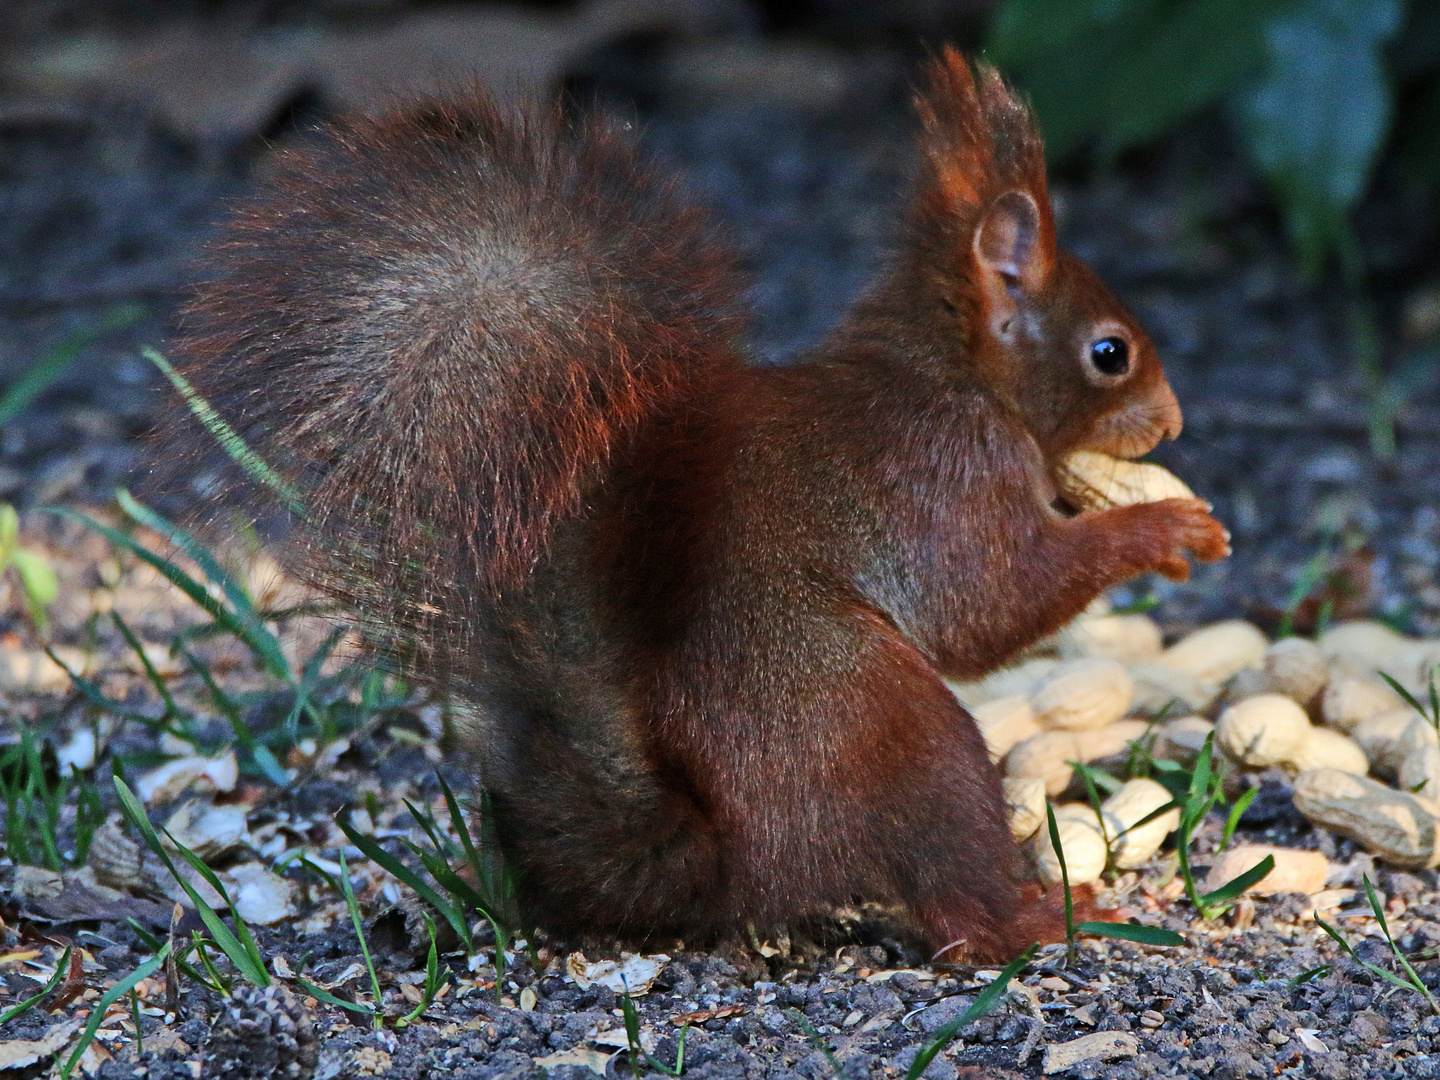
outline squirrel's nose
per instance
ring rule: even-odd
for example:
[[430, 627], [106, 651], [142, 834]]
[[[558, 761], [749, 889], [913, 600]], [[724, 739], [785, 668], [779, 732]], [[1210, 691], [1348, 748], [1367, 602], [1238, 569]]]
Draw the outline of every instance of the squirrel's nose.
[[1167, 380], [1162, 382], [1153, 405], [1154, 413], [1154, 421], [1161, 440], [1172, 440], [1180, 436], [1183, 426], [1183, 416], [1177, 399]]

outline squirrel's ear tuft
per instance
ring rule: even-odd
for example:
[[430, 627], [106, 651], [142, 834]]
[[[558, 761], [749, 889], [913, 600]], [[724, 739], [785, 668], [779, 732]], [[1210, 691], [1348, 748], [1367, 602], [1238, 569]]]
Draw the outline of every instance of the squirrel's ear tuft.
[[964, 56], [948, 45], [927, 66], [922, 87], [915, 96], [915, 107], [922, 123], [921, 148], [932, 177], [957, 212], [978, 211], [1004, 192], [1015, 189], [1029, 194], [1041, 212], [1041, 244], [1051, 241], [1043, 144], [1032, 115], [1024, 101], [1008, 87], [994, 67], [981, 62], [973, 71]]

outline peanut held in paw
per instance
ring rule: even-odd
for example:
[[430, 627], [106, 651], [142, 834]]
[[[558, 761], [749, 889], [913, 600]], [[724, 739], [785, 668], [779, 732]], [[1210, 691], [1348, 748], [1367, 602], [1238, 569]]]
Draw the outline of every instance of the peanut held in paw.
[[1068, 456], [1059, 471], [1059, 481], [1066, 495], [1084, 509], [1098, 510], [1160, 501], [1168, 499], [1196, 499], [1195, 494], [1184, 482], [1164, 468], [1153, 463], [1128, 461], [1093, 451], [1076, 451]]
[[1229, 532], [1210, 515], [1210, 505], [1197, 498], [1184, 482], [1159, 465], [1120, 459], [1092, 451], [1076, 451], [1067, 456], [1056, 475], [1065, 499], [1082, 510], [1097, 511], [1128, 510], [1136, 519], [1135, 526], [1156, 535], [1156, 552], [1148, 568], [1179, 582], [1189, 577], [1187, 553], [1202, 561], [1214, 561], [1230, 555]]

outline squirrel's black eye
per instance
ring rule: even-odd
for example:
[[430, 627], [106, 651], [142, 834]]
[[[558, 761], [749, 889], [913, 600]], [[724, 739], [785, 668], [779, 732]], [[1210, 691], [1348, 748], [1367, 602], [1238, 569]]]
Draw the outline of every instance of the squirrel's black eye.
[[1097, 370], [1103, 374], [1112, 376], [1125, 374], [1129, 368], [1129, 351], [1127, 342], [1120, 337], [1107, 337], [1092, 344], [1090, 348], [1090, 361]]

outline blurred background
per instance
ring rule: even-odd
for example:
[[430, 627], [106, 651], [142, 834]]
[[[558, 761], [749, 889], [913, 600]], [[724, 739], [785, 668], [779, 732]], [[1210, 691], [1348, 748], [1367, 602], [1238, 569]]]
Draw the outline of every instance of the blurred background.
[[277, 147], [304, 138], [330, 114], [375, 103], [403, 89], [475, 76], [506, 93], [617, 113], [728, 223], [751, 272], [756, 358], [784, 363], [829, 329], [881, 260], [911, 165], [909, 93], [920, 60], [944, 41], [986, 55], [1031, 96], [1047, 133], [1062, 240], [1100, 270], [1153, 333], [1187, 414], [1186, 435], [1155, 455], [1213, 503], [1235, 535], [1235, 558], [1181, 586], [1142, 581], [1118, 599], [1150, 605], [1172, 626], [1240, 612], [1275, 627], [1371, 612], [1409, 631], [1440, 633], [1440, 3], [1433, 0], [608, 0], [492, 4], [373, 0], [8, 0], [0, 14], [0, 499], [23, 507], [55, 501], [108, 502], [117, 483], [141, 483], [143, 436], [160, 409], [178, 408], [138, 349], [164, 343], [199, 245]]

